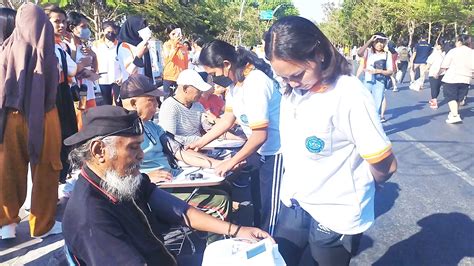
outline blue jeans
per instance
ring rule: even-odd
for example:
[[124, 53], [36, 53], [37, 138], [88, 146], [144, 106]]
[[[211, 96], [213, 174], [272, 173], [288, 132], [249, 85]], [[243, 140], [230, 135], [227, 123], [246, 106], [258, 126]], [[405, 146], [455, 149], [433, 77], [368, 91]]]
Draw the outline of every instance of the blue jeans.
[[373, 97], [377, 113], [380, 115], [381, 113], [381, 107], [383, 99], [384, 99], [385, 81], [373, 80], [371, 81], [367, 81], [366, 80], [365, 85], [367, 88], [371, 93]]

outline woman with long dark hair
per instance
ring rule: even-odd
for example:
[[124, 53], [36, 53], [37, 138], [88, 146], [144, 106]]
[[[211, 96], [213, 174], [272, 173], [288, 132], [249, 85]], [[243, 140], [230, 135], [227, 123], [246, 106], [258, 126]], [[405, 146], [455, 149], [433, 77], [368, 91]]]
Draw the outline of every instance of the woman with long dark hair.
[[280, 251], [288, 265], [298, 265], [305, 248], [309, 245], [313, 259], [320, 265], [348, 265], [352, 256], [356, 253], [362, 233], [370, 227], [374, 220], [374, 204], [375, 184], [385, 182], [396, 170], [396, 161], [391, 150], [391, 144], [384, 132], [374, 106], [373, 100], [369, 92], [357, 78], [351, 75], [350, 65], [316, 26], [310, 21], [301, 17], [289, 16], [281, 19], [273, 24], [265, 38], [265, 52], [272, 65], [273, 69], [287, 84], [286, 92], [282, 99], [280, 113], [280, 130], [285, 172], [282, 179], [280, 197], [282, 203], [274, 234]]
[[358, 54], [359, 56], [364, 58], [365, 81], [365, 85], [372, 95], [374, 99], [376, 109], [379, 114], [382, 121], [386, 121], [383, 116], [384, 110], [382, 103], [385, 97], [384, 94], [387, 87], [388, 81], [393, 72], [392, 56], [391, 52], [384, 51], [388, 40], [384, 33], [377, 32], [359, 49]]
[[216, 174], [223, 175], [233, 170], [245, 160], [249, 161], [251, 157], [261, 157], [256, 166], [259, 172], [254, 172], [251, 185], [252, 193], [252, 200], [254, 204], [255, 212], [254, 216], [256, 225], [272, 234], [279, 207], [279, 186], [283, 169], [280, 151], [280, 138], [278, 129], [279, 105], [281, 97], [278, 84], [273, 79], [273, 74], [270, 66], [252, 52], [242, 48], [235, 49], [235, 47], [223, 41], [215, 40], [203, 46], [199, 59], [206, 72], [213, 77], [213, 82], [220, 86], [229, 88], [226, 98], [225, 112], [214, 127], [198, 141], [190, 145], [190, 148], [200, 148], [222, 135], [233, 126], [235, 122], [241, 125], [248, 139], [244, 146], [231, 158], [224, 161], [215, 167]]

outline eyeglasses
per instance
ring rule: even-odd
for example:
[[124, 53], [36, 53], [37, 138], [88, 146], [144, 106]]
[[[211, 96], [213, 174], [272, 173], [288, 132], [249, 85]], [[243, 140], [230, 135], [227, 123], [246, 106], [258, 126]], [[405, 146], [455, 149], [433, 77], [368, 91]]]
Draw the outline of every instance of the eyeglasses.
[[100, 140], [104, 139], [106, 137], [116, 135], [142, 135], [144, 131], [144, 127], [141, 119], [139, 118], [137, 118], [133, 123], [133, 125], [127, 128], [121, 129], [107, 134], [101, 137]]
[[377, 43], [377, 42], [384, 43], [388, 40], [387, 39], [379, 38], [377, 38], [377, 40], [376, 38], [374, 42]]

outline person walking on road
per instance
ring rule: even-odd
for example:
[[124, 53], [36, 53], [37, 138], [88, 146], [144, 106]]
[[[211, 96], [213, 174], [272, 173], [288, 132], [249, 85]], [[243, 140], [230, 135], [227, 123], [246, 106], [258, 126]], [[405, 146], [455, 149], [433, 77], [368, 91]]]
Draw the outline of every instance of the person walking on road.
[[[321, 265], [349, 265], [352, 256], [356, 254], [361, 236], [374, 223], [374, 209], [375, 187], [389, 179], [396, 170], [397, 164], [391, 148], [391, 143], [385, 134], [374, 107], [373, 99], [367, 90], [357, 78], [351, 75], [351, 66], [316, 26], [313, 22], [301, 17], [289, 16], [280, 19], [272, 25], [265, 39], [265, 52], [276, 74], [282, 77], [288, 86], [282, 98], [280, 114], [280, 131], [285, 170], [281, 186], [281, 209], [274, 236], [278, 243], [280, 251], [288, 266], [298, 265], [304, 250], [308, 245], [314, 261]], [[374, 36], [368, 44], [374, 42], [381, 37]]]
[[365, 84], [371, 93], [374, 99], [376, 110], [383, 121], [385, 118], [381, 116], [382, 112], [382, 103], [384, 99], [384, 92], [386, 88], [388, 80], [393, 72], [392, 56], [391, 56], [390, 52], [386, 52], [384, 49], [388, 39], [383, 33], [376, 33], [358, 50], [358, 55], [364, 58], [365, 70]]
[[430, 86], [431, 92], [431, 98], [429, 102], [429, 106], [433, 109], [437, 109], [438, 105], [437, 98], [440, 92], [442, 78], [445, 72], [440, 70], [441, 64], [445, 55], [445, 54], [440, 43], [437, 43], [434, 47], [433, 51], [427, 60], [427, 66], [429, 77]]
[[432, 46], [428, 43], [426, 35], [421, 35], [419, 42], [415, 46], [413, 55], [411, 56], [410, 69], [410, 73], [411, 83], [414, 83], [416, 80], [416, 71], [418, 68], [420, 73], [419, 78], [419, 84], [414, 87], [414, 90], [420, 91], [419, 90], [423, 89], [423, 82], [424, 84], [427, 69], [426, 66], [426, 62], [428, 57], [432, 51]]
[[474, 76], [474, 51], [470, 47], [471, 37], [467, 35], [460, 35], [457, 40], [456, 47], [449, 51], [444, 58], [441, 64], [441, 71], [445, 70], [446, 71], [442, 79], [444, 92], [444, 96], [448, 102], [448, 104], [450, 111], [446, 123], [452, 124], [462, 122], [462, 119], [459, 113], [459, 106], [464, 104], [469, 89], [470, 83]]
[[401, 77], [396, 81], [401, 84], [402, 84], [404, 80], [405, 76], [407, 72], [410, 59], [410, 52], [407, 46], [405, 45], [400, 45], [400, 46], [396, 48], [396, 50], [398, 54], [398, 62], [399, 60], [398, 66], [398, 70], [402, 73], [397, 75]]

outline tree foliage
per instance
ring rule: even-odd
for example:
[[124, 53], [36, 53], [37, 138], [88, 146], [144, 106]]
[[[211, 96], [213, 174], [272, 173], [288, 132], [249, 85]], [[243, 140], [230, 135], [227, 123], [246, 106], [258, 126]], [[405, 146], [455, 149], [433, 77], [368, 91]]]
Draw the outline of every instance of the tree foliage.
[[[290, 0], [126, 0], [42, 0], [41, 4], [48, 3], [54, 3], [68, 10], [78, 11], [84, 14], [90, 19], [93, 31], [98, 33], [104, 21], [111, 20], [123, 23], [127, 15], [139, 15], [146, 18], [155, 35], [162, 40], [168, 39], [163, 30], [170, 24], [181, 27], [188, 38], [197, 35], [209, 39], [218, 37], [234, 44], [239, 44], [240, 40], [243, 45], [252, 46], [260, 43], [262, 34], [270, 25], [272, 21], [261, 21], [258, 13], [262, 10], [275, 10], [275, 19], [283, 16], [299, 14]], [[244, 3], [242, 15], [242, 19], [239, 18], [242, 3]], [[6, 1], [16, 1], [14, 0], [2, 0]]]
[[374, 32], [383, 32], [393, 40], [411, 44], [415, 38], [422, 34], [426, 34], [432, 42], [441, 37], [445, 39], [451, 39], [461, 33], [469, 31], [472, 26], [474, 17], [473, 9], [473, 2], [470, 0], [371, 0], [345, 0], [342, 5], [337, 7], [327, 3], [325, 7], [326, 15], [326, 20], [319, 24], [321, 28], [334, 43], [345, 45], [360, 45], [369, 38]]

